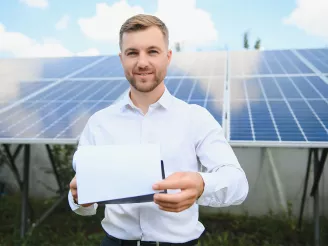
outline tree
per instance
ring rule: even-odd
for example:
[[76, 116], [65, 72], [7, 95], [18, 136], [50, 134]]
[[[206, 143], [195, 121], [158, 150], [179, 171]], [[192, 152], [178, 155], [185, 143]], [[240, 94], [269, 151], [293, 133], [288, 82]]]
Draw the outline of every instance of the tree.
[[[248, 31], [244, 33], [244, 40], [243, 38], [244, 47], [245, 49], [249, 49], [249, 33]], [[258, 38], [255, 43], [254, 45], [254, 49], [255, 49], [259, 50], [261, 47], [261, 40], [262, 39]]]
[[249, 48], [248, 33], [249, 32], [245, 32], [244, 35], [244, 48], [247, 49]]
[[176, 42], [175, 44], [175, 48], [177, 52], [180, 52], [181, 50], [181, 46], [179, 42]]
[[261, 40], [258, 38], [255, 43], [254, 48], [258, 50], [260, 49], [261, 45]]

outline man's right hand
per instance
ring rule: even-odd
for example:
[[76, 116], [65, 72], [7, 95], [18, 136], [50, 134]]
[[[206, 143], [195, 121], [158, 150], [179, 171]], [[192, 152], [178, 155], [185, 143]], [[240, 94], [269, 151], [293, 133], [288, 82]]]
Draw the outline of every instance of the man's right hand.
[[[75, 203], [78, 204], [77, 186], [76, 177], [74, 176], [75, 177], [71, 180], [70, 185], [70, 190], [71, 192]], [[88, 204], [81, 204], [81, 206], [86, 207], [88, 207], [94, 204], [95, 203], [90, 203]]]

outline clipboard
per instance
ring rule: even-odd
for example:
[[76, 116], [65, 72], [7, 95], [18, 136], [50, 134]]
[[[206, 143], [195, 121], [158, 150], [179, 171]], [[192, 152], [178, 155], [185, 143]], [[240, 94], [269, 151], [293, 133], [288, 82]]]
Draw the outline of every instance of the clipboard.
[[[153, 190], [151, 185], [166, 177], [164, 162], [160, 157], [160, 146], [156, 144], [147, 144], [137, 145], [134, 144], [130, 145], [87, 146], [80, 147], [74, 155], [73, 162], [73, 166], [76, 171], [77, 186], [78, 188], [79, 204], [90, 203], [98, 203], [99, 205], [108, 204], [119, 204], [134, 203], [153, 202], [153, 196], [157, 193], [167, 193], [167, 190]], [[128, 151], [129, 155], [124, 154]], [[111, 165], [105, 164], [110, 162]]]
[[[100, 205], [113, 204], [121, 204], [138, 203], [151, 202], [154, 200], [153, 197], [155, 193], [155, 192], [151, 194], [146, 194], [141, 196], [129, 197], [125, 198], [108, 200], [104, 201], [96, 202]], [[164, 163], [162, 159], [161, 162], [161, 168], [162, 178], [165, 179], [165, 174]], [[157, 192], [160, 193], [167, 193], [167, 190], [162, 190], [164, 191]]]

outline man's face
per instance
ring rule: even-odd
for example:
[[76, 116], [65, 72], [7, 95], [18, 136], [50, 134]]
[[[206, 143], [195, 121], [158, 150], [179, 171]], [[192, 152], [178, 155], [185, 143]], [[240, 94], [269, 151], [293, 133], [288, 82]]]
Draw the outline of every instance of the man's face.
[[167, 46], [162, 33], [158, 27], [150, 27], [145, 30], [138, 31], [136, 32], [124, 33], [122, 39], [122, 50], [120, 54], [121, 61], [123, 66], [126, 78], [135, 89], [141, 92], [150, 92], [156, 88], [164, 79], [166, 75], [167, 69], [171, 59], [172, 52], [167, 50]]

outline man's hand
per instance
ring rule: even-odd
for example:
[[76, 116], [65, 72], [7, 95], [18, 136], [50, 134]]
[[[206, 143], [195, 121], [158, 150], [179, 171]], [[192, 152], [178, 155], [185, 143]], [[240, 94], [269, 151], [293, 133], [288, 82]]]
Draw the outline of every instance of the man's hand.
[[[74, 176], [75, 177], [71, 180], [70, 185], [70, 189], [75, 203], [78, 204], [77, 186], [76, 177]], [[95, 203], [91, 203], [87, 204], [81, 204], [81, 206], [86, 207], [93, 205]]]
[[181, 192], [174, 194], [154, 194], [154, 202], [159, 205], [159, 208], [165, 211], [176, 212], [180, 212], [188, 208], [193, 205], [196, 200], [200, 197], [203, 192], [204, 188], [204, 182], [202, 177], [199, 173], [195, 172], [176, 172], [168, 177], [164, 180], [158, 183], [153, 185], [153, 190], [177, 189], [181, 189]]

